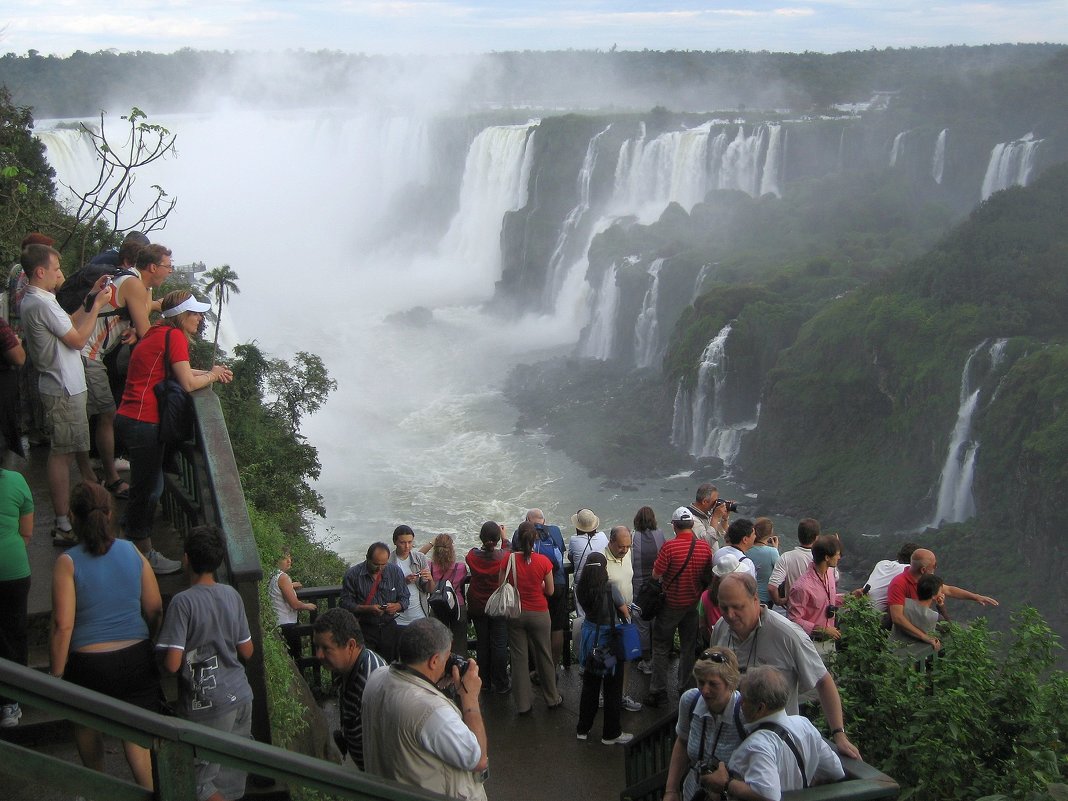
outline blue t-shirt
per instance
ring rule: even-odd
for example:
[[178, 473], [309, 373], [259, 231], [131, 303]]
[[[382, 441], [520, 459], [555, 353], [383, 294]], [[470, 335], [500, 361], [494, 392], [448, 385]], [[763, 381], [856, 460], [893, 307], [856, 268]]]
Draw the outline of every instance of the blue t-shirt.
[[69, 549], [66, 553], [73, 561], [76, 598], [75, 620], [70, 645], [71, 652], [88, 645], [105, 642], [148, 639], [149, 631], [141, 612], [142, 558], [133, 543], [127, 540], [115, 540], [106, 554], [92, 557], [82, 544]]
[[746, 554], [752, 561], [756, 567], [758, 592], [761, 603], [767, 605], [769, 601], [767, 586], [773, 569], [779, 557], [779, 553], [776, 548], [766, 545], [755, 545]]

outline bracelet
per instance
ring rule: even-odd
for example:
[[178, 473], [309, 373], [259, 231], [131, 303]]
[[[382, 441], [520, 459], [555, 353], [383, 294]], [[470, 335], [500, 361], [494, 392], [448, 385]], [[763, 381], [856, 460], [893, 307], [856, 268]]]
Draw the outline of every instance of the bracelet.
[[729, 791], [729, 785], [733, 777], [729, 777], [723, 788], [721, 792], [721, 801], [728, 801], [730, 796]]
[[845, 735], [846, 731], [844, 727], [836, 727], [830, 731], [829, 736], [832, 739], [836, 734], [841, 733]]

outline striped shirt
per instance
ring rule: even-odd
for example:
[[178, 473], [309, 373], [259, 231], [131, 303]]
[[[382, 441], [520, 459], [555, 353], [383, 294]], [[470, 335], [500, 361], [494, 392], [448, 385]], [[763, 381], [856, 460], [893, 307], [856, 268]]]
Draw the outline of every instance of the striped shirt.
[[[661, 549], [654, 564], [653, 573], [663, 579], [666, 596], [666, 606], [670, 608], [686, 608], [695, 606], [704, 587], [702, 576], [713, 559], [712, 549], [704, 540], [695, 539], [692, 530], [678, 531], [674, 539], [667, 541]], [[692, 555], [687, 561], [691, 543], [695, 543]], [[675, 576], [686, 563], [680, 574]]]
[[381, 656], [364, 646], [353, 667], [344, 678], [339, 694], [339, 711], [342, 730], [349, 754], [360, 771], [364, 769], [362, 729], [362, 700], [366, 682], [372, 672], [386, 664]]

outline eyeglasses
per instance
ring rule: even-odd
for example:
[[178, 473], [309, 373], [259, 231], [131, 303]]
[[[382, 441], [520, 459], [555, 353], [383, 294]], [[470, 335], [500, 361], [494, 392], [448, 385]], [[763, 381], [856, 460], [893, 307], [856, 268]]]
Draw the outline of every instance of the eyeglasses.
[[718, 651], [704, 650], [697, 659], [702, 660], [706, 660], [722, 664], [724, 664], [728, 661], [724, 653]]

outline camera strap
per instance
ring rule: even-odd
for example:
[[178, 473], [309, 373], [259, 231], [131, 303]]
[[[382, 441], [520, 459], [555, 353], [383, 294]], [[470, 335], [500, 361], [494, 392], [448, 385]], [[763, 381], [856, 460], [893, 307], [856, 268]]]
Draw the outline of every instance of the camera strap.
[[767, 730], [772, 731], [779, 736], [793, 754], [796, 760], [798, 768], [800, 772], [804, 789], [808, 788], [809, 784], [803, 760], [799, 750], [797, 746], [784, 727], [774, 722], [768, 721], [757, 726], [753, 731]]

